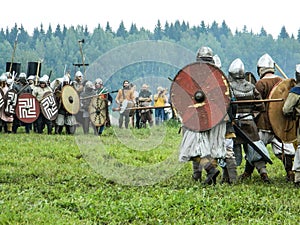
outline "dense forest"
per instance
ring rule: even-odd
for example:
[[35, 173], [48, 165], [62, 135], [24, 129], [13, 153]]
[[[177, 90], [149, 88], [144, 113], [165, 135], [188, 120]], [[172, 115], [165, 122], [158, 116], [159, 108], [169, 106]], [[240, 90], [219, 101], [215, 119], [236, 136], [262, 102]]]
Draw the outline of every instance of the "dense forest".
[[293, 77], [296, 64], [300, 63], [300, 29], [296, 38], [288, 34], [284, 26], [280, 29], [278, 37], [273, 37], [262, 27], [260, 33], [254, 33], [248, 30], [246, 26], [240, 31], [231, 31], [224, 20], [221, 25], [215, 22], [208, 26], [203, 20], [196, 26], [190, 27], [188, 22], [182, 21], [171, 23], [166, 22], [163, 26], [158, 19], [155, 30], [151, 31], [143, 28], [139, 28], [133, 23], [128, 30], [121, 21], [117, 30], [113, 31], [109, 23], [104, 26], [99, 25], [92, 32], [86, 27], [79, 25], [69, 27], [58, 25], [53, 29], [50, 24], [46, 30], [42, 24], [34, 30], [31, 36], [24, 27], [17, 24], [12, 28], [0, 29], [0, 65], [3, 72], [7, 69], [7, 62], [21, 63], [21, 72], [27, 72], [28, 62], [41, 62], [41, 74], [51, 74], [51, 80], [62, 76], [68, 70], [73, 77], [77, 70], [83, 70], [87, 79], [92, 80], [98, 77], [102, 78], [105, 82], [109, 82], [112, 89], [117, 88], [121, 85], [122, 80], [127, 79], [138, 82], [142, 78], [148, 78], [147, 82], [151, 84], [155, 80], [159, 79], [163, 82], [174, 77], [179, 69], [195, 60], [197, 49], [203, 45], [211, 47], [220, 58], [222, 63], [222, 69], [226, 75], [228, 67], [233, 60], [238, 57], [244, 62], [246, 71], [251, 71], [256, 75], [256, 64], [259, 57], [265, 53], [270, 54], [274, 60], [289, 77]]

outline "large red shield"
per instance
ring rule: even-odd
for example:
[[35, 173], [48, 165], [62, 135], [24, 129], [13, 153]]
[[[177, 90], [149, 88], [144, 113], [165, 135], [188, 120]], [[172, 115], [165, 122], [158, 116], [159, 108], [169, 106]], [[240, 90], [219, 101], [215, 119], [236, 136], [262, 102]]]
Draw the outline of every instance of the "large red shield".
[[223, 72], [217, 67], [208, 63], [195, 62], [186, 66], [177, 73], [171, 86], [171, 100], [172, 104], [181, 118], [184, 126], [189, 129], [195, 131], [205, 131], [211, 129], [222, 121], [227, 113], [230, 102], [229, 93], [229, 87], [227, 79]]
[[[279, 102], [270, 102], [267, 109], [270, 122], [273, 130], [276, 136], [280, 138], [283, 142], [290, 143], [296, 141], [297, 137], [297, 131], [296, 120], [291, 120], [285, 116], [284, 115], [282, 109], [284, 104], [284, 100]], [[286, 99], [289, 93], [289, 90], [296, 85], [296, 81], [293, 79], [285, 79], [277, 84], [277, 85], [273, 87], [268, 98], [271, 99], [282, 98]]]
[[41, 101], [40, 102], [40, 107], [43, 114], [45, 118], [52, 121], [56, 119], [58, 114], [58, 105], [55, 99], [54, 93], [50, 92], [46, 92], [48, 93], [45, 93]]
[[31, 123], [35, 121], [38, 117], [40, 113], [40, 108], [38, 100], [32, 94], [28, 93], [24, 93], [19, 95], [16, 107], [16, 115], [19, 120], [25, 123]]

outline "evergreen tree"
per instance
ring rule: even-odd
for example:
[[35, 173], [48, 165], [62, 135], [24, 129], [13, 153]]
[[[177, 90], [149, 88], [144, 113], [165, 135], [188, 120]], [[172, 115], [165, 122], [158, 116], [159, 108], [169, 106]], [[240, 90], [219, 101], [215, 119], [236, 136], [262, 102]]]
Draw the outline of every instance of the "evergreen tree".
[[133, 24], [132, 22], [129, 32], [130, 35], [137, 34], [138, 34], [138, 30], [136, 24]]
[[262, 37], [266, 37], [267, 35], [267, 34], [266, 30], [262, 27], [260, 31], [260, 32], [259, 36]]
[[161, 40], [163, 36], [163, 32], [160, 21], [159, 19], [156, 26], [155, 25], [154, 34], [154, 39], [157, 40]]
[[112, 28], [109, 23], [110, 22], [107, 22], [105, 30], [105, 32], [109, 33], [113, 33]]
[[123, 37], [125, 39], [128, 35], [128, 34], [124, 25], [123, 21], [121, 21], [121, 22], [118, 29], [117, 28], [116, 36], [119, 37]]
[[280, 33], [278, 37], [279, 38], [285, 39], [290, 37], [289, 36], [289, 35], [286, 30], [286, 29], [284, 25], [281, 29]]

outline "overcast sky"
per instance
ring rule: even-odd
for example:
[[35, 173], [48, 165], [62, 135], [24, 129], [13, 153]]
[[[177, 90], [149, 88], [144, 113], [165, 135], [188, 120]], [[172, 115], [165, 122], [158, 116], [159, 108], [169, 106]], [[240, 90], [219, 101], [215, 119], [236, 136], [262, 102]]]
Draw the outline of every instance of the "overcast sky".
[[299, 12], [296, 1], [288, 0], [278, 2], [273, 0], [251, 0], [247, 1], [239, 0], [186, 0], [182, 1], [170, 0], [100, 0], [102, 1], [92, 0], [73, 1], [63, 0], [14, 0], [12, 1], [1, 1], [0, 24], [0, 28], [12, 28], [16, 22], [19, 27], [22, 25], [31, 35], [34, 28], [39, 27], [42, 22], [46, 31], [50, 23], [54, 30], [58, 24], [68, 26], [87, 25], [90, 32], [100, 24], [104, 29], [108, 21], [115, 32], [119, 26], [122, 20], [127, 30], [129, 30], [132, 23], [136, 24], [138, 28], [143, 27], [153, 32], [159, 18], [163, 26], [166, 21], [174, 23], [176, 20], [188, 22], [190, 26], [199, 25], [202, 20], [209, 26], [215, 20], [220, 26], [224, 19], [232, 32], [243, 29], [244, 25], [255, 33], [259, 33], [262, 27], [275, 38], [279, 35], [282, 26], [285, 26], [288, 33], [292, 34], [296, 37], [300, 27]]

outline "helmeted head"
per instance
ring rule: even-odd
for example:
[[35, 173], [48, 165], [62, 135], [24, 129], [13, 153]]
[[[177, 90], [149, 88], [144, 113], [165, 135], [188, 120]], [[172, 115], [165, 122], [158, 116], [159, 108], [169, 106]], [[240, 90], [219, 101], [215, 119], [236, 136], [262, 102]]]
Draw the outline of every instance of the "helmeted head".
[[85, 90], [88, 92], [92, 91], [94, 88], [94, 86], [92, 82], [91, 81], [87, 81], [85, 85]]
[[199, 48], [197, 53], [196, 60], [197, 61], [202, 61], [207, 62], [214, 63], [213, 56], [213, 52], [211, 48], [206, 46], [203, 46]]
[[30, 84], [34, 83], [34, 82], [36, 78], [34, 75], [30, 75], [27, 79], [27, 80]]
[[236, 80], [237, 79], [243, 79], [245, 78], [244, 65], [244, 64], [240, 58], [238, 58], [234, 60], [229, 67], [228, 71], [230, 76], [234, 79]]
[[63, 85], [66, 85], [70, 83], [70, 78], [68, 74], [67, 74], [63, 76]]
[[5, 86], [7, 81], [7, 77], [5, 73], [3, 73], [0, 77], [0, 87], [4, 87]]
[[19, 77], [19, 81], [20, 83], [25, 84], [26, 83], [26, 79], [27, 77], [26, 73], [22, 72], [23, 73], [20, 73]]
[[81, 80], [83, 76], [83, 75], [81, 71], [77, 71], [75, 74], [75, 80]]
[[275, 64], [273, 60], [270, 55], [267, 53], [260, 57], [257, 63], [257, 72], [260, 77], [262, 77], [267, 73], [275, 73]]
[[95, 81], [95, 87], [97, 88], [101, 88], [99, 87], [103, 86], [103, 80], [101, 78], [97, 78]]
[[297, 64], [295, 70], [295, 78], [298, 84], [299, 82], [300, 84], [300, 64]]
[[42, 87], [46, 86], [48, 81], [46, 77], [43, 76], [39, 78], [39, 85]]

